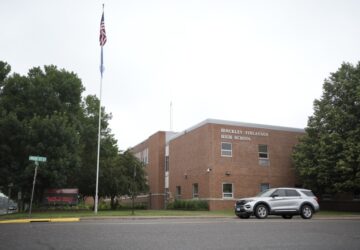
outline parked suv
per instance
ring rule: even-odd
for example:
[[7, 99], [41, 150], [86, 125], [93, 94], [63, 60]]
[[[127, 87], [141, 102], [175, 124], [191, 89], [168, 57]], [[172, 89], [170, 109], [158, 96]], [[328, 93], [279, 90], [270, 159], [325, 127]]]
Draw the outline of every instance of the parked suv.
[[266, 190], [254, 197], [241, 199], [235, 202], [235, 214], [240, 218], [248, 218], [253, 215], [260, 219], [264, 219], [269, 215], [280, 215], [286, 219], [291, 219], [295, 215], [300, 215], [304, 219], [310, 219], [315, 212], [319, 211], [319, 205], [315, 196], [311, 190], [296, 188], [275, 188]]

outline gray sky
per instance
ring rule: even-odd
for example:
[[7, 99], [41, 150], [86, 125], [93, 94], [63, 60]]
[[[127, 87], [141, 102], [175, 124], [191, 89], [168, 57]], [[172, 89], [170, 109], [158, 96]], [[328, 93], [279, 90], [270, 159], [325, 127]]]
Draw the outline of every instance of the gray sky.
[[52, 64], [78, 74], [86, 89], [85, 94], [99, 94], [100, 79], [99, 64], [100, 60], [99, 29], [103, 1], [105, 5], [105, 23], [108, 41], [104, 47], [104, 71], [102, 104], [113, 117], [110, 126], [122, 150], [133, 146], [157, 131], [170, 129], [170, 100], [173, 104], [173, 127], [175, 131], [182, 131], [208, 118], [303, 128], [307, 125], [308, 118], [313, 112], [313, 100], [321, 97], [323, 81], [344, 62], [357, 63], [360, 58], [360, 1], [354, 0], [323, 1], [239, 0], [112, 0], [61, 0], [0, 0], [1, 37], [0, 42], [0, 59], [8, 62], [12, 67], [12, 72], [24, 74], [32, 67]]

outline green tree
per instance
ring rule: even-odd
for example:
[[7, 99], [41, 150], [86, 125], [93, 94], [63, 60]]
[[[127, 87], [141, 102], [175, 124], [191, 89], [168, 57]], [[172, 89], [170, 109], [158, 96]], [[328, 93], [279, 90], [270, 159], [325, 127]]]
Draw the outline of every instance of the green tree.
[[[132, 190], [134, 168], [138, 171], [135, 180], [136, 185], [135, 187], [138, 192], [142, 192], [147, 190], [145, 175], [142, 163], [129, 151], [120, 152], [117, 146], [117, 142], [109, 129], [109, 121], [111, 118], [111, 114], [107, 114], [102, 106], [101, 134], [100, 153], [99, 176], [99, 197], [109, 197], [111, 202], [111, 206], [114, 210], [116, 206], [116, 197], [123, 195], [131, 195]], [[80, 169], [78, 186], [82, 195], [94, 197], [95, 193], [96, 166], [98, 135], [98, 114], [99, 100], [96, 96], [88, 95], [82, 103], [83, 113], [81, 125], [82, 129], [81, 137], [82, 145], [82, 164]]]
[[[35, 197], [40, 198], [45, 188], [78, 187], [84, 196], [95, 196], [99, 106], [99, 99], [91, 94], [82, 100], [81, 95], [84, 89], [80, 79], [73, 73], [62, 70], [58, 70], [56, 66], [45, 66], [43, 70], [39, 67], [31, 68], [25, 77], [15, 73], [9, 77], [11, 68], [6, 62], [0, 62], [0, 186], [7, 187], [10, 183], [14, 184], [14, 189], [23, 193], [26, 199], [29, 199], [34, 173], [34, 163], [29, 161], [29, 155], [39, 155], [47, 157], [47, 162], [40, 165], [38, 172]], [[102, 106], [99, 184], [99, 195], [103, 197], [110, 197], [114, 208], [115, 197], [119, 195], [130, 194], [130, 182], [133, 178], [133, 168], [137, 171], [135, 190], [139, 192], [147, 189], [145, 177], [141, 163], [128, 151], [120, 153], [115, 139], [109, 127], [110, 116]]]
[[124, 187], [122, 195], [130, 195], [134, 194], [135, 196], [139, 194], [147, 192], [149, 188], [147, 184], [146, 174], [144, 168], [144, 164], [136, 157], [134, 155], [130, 150], [126, 150], [123, 154], [119, 155], [121, 156], [121, 163], [124, 168], [124, 173], [125, 175], [128, 179], [127, 186]]
[[[81, 155], [82, 163], [78, 175], [78, 186], [82, 195], [87, 196], [95, 196], [96, 173], [98, 138], [99, 100], [95, 95], [88, 95], [82, 103], [82, 108], [83, 112], [80, 117], [81, 123], [81, 146], [82, 144]], [[111, 114], [107, 114], [104, 107], [102, 107], [101, 132], [99, 175], [99, 195], [104, 195], [103, 186], [106, 182], [103, 177], [104, 171], [109, 163], [113, 163], [118, 154], [117, 142], [113, 137], [109, 128], [109, 121], [111, 118]]]
[[323, 94], [320, 100], [314, 100], [314, 114], [309, 118], [305, 136], [301, 140], [294, 150], [293, 158], [298, 172], [305, 186], [311, 188], [320, 193], [353, 192], [359, 193], [360, 189], [360, 62], [355, 66], [344, 62], [337, 72], [331, 74], [329, 78], [324, 81], [323, 90]]
[[80, 105], [81, 94], [84, 89], [80, 80], [75, 74], [63, 70], [59, 70], [54, 66], [45, 66], [43, 70], [39, 68], [31, 68], [26, 77], [15, 73], [8, 77], [11, 67], [4, 62], [0, 62], [0, 162], [1, 166], [0, 175], [5, 178], [0, 178], [0, 186], [6, 186], [10, 183], [14, 183], [14, 189], [20, 191], [28, 198], [31, 189], [34, 171], [34, 164], [28, 160], [30, 155], [39, 155], [46, 156], [48, 161], [40, 166], [36, 185], [37, 197], [40, 198], [44, 188], [71, 186], [76, 185], [74, 174], [80, 165], [79, 150], [80, 123], [78, 117], [82, 110]]

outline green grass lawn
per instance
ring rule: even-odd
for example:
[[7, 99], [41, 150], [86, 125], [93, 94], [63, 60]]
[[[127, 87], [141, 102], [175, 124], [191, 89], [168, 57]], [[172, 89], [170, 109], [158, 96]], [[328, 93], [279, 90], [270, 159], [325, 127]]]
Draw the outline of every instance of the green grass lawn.
[[[76, 217], [109, 217], [118, 216], [120, 217], [133, 216], [131, 210], [118, 210], [114, 211], [110, 210], [100, 211], [96, 214], [92, 211], [56, 211], [34, 212], [32, 213], [31, 218], [53, 218]], [[224, 211], [193, 211], [171, 210], [135, 210], [135, 216], [189, 216], [234, 216], [234, 212], [232, 210]], [[0, 219], [16, 219], [29, 218], [29, 213], [13, 213], [15, 214], [1, 215]]]
[[[100, 211], [96, 214], [92, 211], [57, 211], [35, 212], [32, 213], [31, 218], [55, 218], [78, 217], [132, 217], [132, 210], [120, 210], [114, 211], [108, 210], [106, 211]], [[223, 217], [234, 217], [234, 210], [212, 211], [192, 211], [170, 210], [135, 210], [135, 216], [146, 216], [150, 217], [152, 216], [156, 217], [163, 216], [205, 216], [214, 217], [218, 216]], [[321, 211], [315, 215], [318, 216], [325, 217], [348, 216], [360, 216], [360, 212], [347, 212], [325, 211]], [[20, 219], [29, 218], [28, 213], [14, 213], [16, 214], [0, 215], [0, 220], [7, 219]]]

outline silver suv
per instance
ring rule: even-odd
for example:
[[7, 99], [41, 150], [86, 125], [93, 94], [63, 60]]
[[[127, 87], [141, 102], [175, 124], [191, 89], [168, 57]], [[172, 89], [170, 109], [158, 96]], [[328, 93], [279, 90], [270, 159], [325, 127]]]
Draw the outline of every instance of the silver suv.
[[300, 215], [304, 219], [310, 219], [315, 212], [319, 211], [319, 205], [315, 196], [311, 190], [296, 188], [273, 188], [264, 191], [256, 196], [249, 198], [244, 198], [235, 202], [235, 214], [240, 218], [248, 218], [253, 215], [260, 219], [264, 219], [269, 215], [280, 215], [286, 219], [291, 219], [295, 215]]

